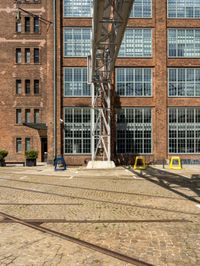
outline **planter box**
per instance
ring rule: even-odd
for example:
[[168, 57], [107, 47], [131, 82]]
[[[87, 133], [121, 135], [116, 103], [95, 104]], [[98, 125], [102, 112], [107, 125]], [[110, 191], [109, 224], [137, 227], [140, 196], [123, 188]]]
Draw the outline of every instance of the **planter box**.
[[36, 159], [26, 159], [26, 166], [33, 167], [31, 166], [36, 166]]
[[2, 161], [0, 161], [0, 167], [2, 167], [6, 166], [6, 164], [4, 160]]

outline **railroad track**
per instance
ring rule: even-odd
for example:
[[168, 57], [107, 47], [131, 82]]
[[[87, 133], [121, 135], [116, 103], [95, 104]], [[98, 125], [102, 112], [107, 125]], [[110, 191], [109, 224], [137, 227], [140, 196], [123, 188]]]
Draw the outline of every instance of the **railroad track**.
[[70, 185], [66, 185], [54, 183], [51, 184], [42, 182], [32, 181], [23, 180], [13, 179], [12, 177], [12, 179], [0, 177], [0, 180], [5, 180], [5, 181], [22, 183], [29, 184], [43, 185], [46, 186], [57, 187], [68, 188], [78, 190], [85, 190], [83, 191], [89, 190], [87, 191], [101, 192], [117, 194], [139, 196], [143, 196], [155, 198], [162, 198], [177, 200], [185, 200], [179, 198], [155, 195], [138, 193], [119, 191], [115, 191], [111, 190], [87, 187], [81, 187]]
[[72, 242], [76, 244], [95, 251], [100, 253], [128, 263], [133, 265], [140, 266], [153, 266], [153, 265], [133, 257], [128, 256], [124, 254], [99, 246], [88, 242], [71, 236], [69, 235], [46, 228], [40, 225], [35, 224], [25, 221], [24, 220], [7, 214], [3, 212], [0, 212], [0, 214], [3, 218], [8, 220], [8, 219], [14, 222], [39, 231], [45, 233], [61, 238], [67, 241]]
[[33, 189], [18, 187], [13, 187], [4, 185], [0, 185], [1, 188], [5, 188], [13, 190], [23, 191], [37, 193], [49, 195], [52, 195], [61, 197], [66, 198], [77, 200], [84, 200], [90, 202], [94, 202], [103, 203], [121, 206], [141, 208], [144, 209], [148, 209], [152, 208], [154, 210], [165, 211], [173, 213], [180, 213], [192, 215], [197, 215], [196, 213], [192, 213], [179, 211], [176, 211], [164, 208], [155, 207], [151, 207], [148, 205], [141, 205], [128, 203], [113, 201], [106, 200], [100, 199], [91, 198], [76, 196], [72, 195], [60, 194], [58, 193], [45, 191], [37, 189]]
[[[99, 220], [76, 220], [56, 219], [40, 219], [36, 218], [38, 219], [24, 219], [21, 221], [31, 224], [38, 224], [57, 223], [55, 224], [62, 223], [71, 223], [76, 224], [74, 223], [83, 224], [100, 224], [104, 223], [111, 224], [115, 224], [132, 223], [130, 224], [137, 223], [192, 223], [192, 221], [183, 219], [167, 219], [163, 220], [159, 219], [143, 220], [145, 219], [141, 220], [135, 219], [136, 220], [131, 219], [127, 220]], [[10, 219], [6, 218], [2, 220], [0, 220], [0, 223], [14, 223], [16, 222]]]

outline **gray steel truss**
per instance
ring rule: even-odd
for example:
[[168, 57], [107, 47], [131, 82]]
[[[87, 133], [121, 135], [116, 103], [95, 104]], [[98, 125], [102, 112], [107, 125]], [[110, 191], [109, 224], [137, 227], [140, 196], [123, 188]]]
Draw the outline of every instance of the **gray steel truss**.
[[92, 85], [92, 157], [93, 161], [100, 157], [103, 160], [111, 161], [111, 155], [111, 97], [112, 77], [116, 60], [127, 24], [134, 0], [93, 0], [93, 7], [92, 44], [92, 55], [88, 59], [88, 80]]

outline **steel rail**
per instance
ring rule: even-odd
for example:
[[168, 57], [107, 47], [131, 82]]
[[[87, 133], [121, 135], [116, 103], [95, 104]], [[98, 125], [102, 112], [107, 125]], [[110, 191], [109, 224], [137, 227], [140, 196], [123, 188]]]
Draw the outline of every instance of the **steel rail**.
[[[149, 194], [140, 193], [136, 193], [128, 191], [117, 191], [104, 189], [88, 187], [81, 187], [70, 185], [66, 185], [54, 183], [51, 184], [47, 183], [40, 182], [34, 181], [29, 181], [13, 179], [5, 178], [0, 177], [0, 180], [2, 180], [14, 182], [29, 184], [35, 184], [50, 186], [66, 188], [82, 190], [86, 190], [90, 191], [101, 192], [117, 194], [127, 195], [138, 196], [147, 197], [152, 198], [150, 197], [156, 198], [169, 199], [173, 200], [182, 201], [187, 200], [182, 198], [177, 198], [168, 196], [164, 196]], [[130, 179], [129, 179], [129, 180], [133, 181]]]
[[[41, 218], [43, 219], [38, 218], [34, 219], [28, 218], [30, 219], [22, 219], [22, 221], [27, 223], [34, 224], [43, 224], [56, 223], [56, 224], [60, 223], [65, 224], [63, 223], [87, 224], [111, 224], [116, 224], [132, 223], [130, 224], [139, 223], [194, 223], [190, 220], [180, 219], [168, 219], [162, 220], [164, 219], [150, 220], [136, 220], [138, 219], [132, 220], [126, 220], [128, 219], [122, 220], [113, 220], [109, 219], [105, 220], [81, 220], [68, 220], [59, 218], [57, 219], [49, 218], [51, 219]], [[16, 223], [16, 222], [8, 218], [2, 220], [0, 220], [0, 223]]]
[[94, 202], [110, 204], [115, 205], [119, 205], [129, 207], [139, 208], [146, 209], [150, 209], [168, 212], [177, 213], [181, 213], [185, 214], [198, 216], [200, 214], [196, 213], [191, 213], [180, 211], [167, 209], [159, 207], [154, 207], [147, 205], [143, 205], [133, 204], [121, 202], [105, 200], [92, 198], [83, 197], [70, 195], [61, 194], [39, 190], [25, 188], [17, 187], [12, 187], [8, 186], [0, 185], [1, 188], [5, 188], [15, 190], [24, 191], [28, 192], [39, 193], [49, 195], [53, 195], [65, 198], [68, 198], [76, 200], [84, 200]]
[[14, 216], [9, 215], [3, 212], [0, 212], [0, 215], [17, 223], [44, 233], [46, 233], [55, 236], [84, 247], [106, 255], [125, 262], [129, 263], [133, 265], [142, 266], [153, 266], [152, 264], [145, 262], [133, 257], [131, 257], [121, 253], [105, 248], [91, 243], [77, 238], [71, 236], [51, 229], [46, 228], [42, 226], [33, 224], [26, 222], [21, 219]]

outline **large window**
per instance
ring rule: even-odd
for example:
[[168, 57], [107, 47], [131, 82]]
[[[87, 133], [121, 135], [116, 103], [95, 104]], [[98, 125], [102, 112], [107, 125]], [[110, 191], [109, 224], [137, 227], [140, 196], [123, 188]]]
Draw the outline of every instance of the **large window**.
[[146, 154], [152, 153], [152, 127], [151, 108], [125, 108], [123, 109], [118, 109], [117, 112], [117, 153]]
[[200, 30], [198, 29], [169, 29], [168, 32], [168, 51], [169, 57], [200, 57]]
[[122, 57], [151, 57], [152, 55], [152, 30], [150, 29], [127, 29], [125, 32], [124, 38], [119, 52], [119, 56]]
[[64, 56], [67, 57], [85, 57], [90, 54], [91, 42], [90, 33], [91, 35], [91, 29], [89, 28], [69, 28], [65, 27], [64, 30]]
[[151, 18], [152, 16], [152, 0], [135, 0], [133, 4], [133, 8], [131, 13], [130, 18]]
[[169, 96], [180, 97], [191, 97], [195, 96], [200, 97], [200, 68], [170, 68], [168, 71], [168, 90]]
[[200, 1], [198, 0], [168, 0], [168, 17], [171, 18], [200, 18]]
[[[64, 8], [64, 17], [91, 17], [92, 15], [93, 1], [91, 0], [63, 0]], [[152, 15], [152, 0], [135, 0], [133, 5], [133, 9], [130, 16], [132, 18], [150, 18]]]
[[89, 108], [65, 108], [64, 111], [64, 116], [65, 114], [64, 121], [64, 153], [67, 154], [84, 154], [91, 153], [91, 109]]
[[169, 153], [188, 153], [186, 154], [200, 153], [200, 108], [169, 108]]
[[116, 71], [116, 90], [118, 95], [121, 96], [136, 96], [134, 97], [141, 96], [151, 96], [152, 94], [152, 70], [149, 68], [117, 68]]
[[73, 96], [90, 96], [91, 94], [90, 89], [90, 85], [87, 84], [87, 68], [64, 68], [64, 96], [68, 96], [66, 97]]
[[92, 2], [94, 2], [91, 0], [63, 0], [64, 6], [64, 17], [91, 17]]

